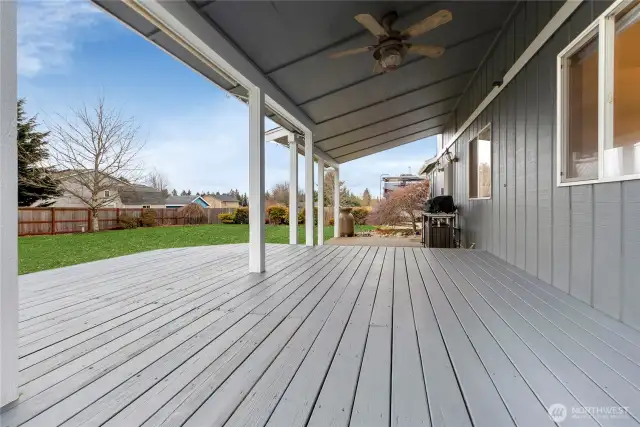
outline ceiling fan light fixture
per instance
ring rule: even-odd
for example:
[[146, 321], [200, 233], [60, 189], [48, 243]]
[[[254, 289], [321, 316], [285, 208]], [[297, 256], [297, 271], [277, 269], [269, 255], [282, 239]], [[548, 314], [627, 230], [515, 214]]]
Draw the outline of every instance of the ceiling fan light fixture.
[[380, 60], [379, 60], [381, 67], [385, 70], [392, 70], [398, 68], [402, 62], [403, 56], [399, 49], [394, 47], [390, 47], [381, 51]]

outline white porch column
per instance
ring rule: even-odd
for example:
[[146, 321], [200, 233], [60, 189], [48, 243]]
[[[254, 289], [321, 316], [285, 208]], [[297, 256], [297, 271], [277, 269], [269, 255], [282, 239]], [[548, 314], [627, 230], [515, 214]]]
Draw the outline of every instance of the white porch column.
[[314, 175], [313, 140], [311, 132], [306, 132], [305, 135], [305, 238], [307, 246], [314, 246], [314, 221], [313, 217], [314, 205]]
[[295, 138], [295, 134], [290, 133], [288, 137], [290, 160], [289, 200], [289, 240], [290, 244], [298, 244], [297, 212], [298, 172], [298, 147]]
[[334, 237], [340, 237], [339, 217], [340, 209], [340, 189], [339, 168], [335, 166], [334, 171], [335, 171], [334, 178], [334, 192], [333, 196], [334, 216]]
[[264, 94], [260, 88], [254, 86], [249, 89], [249, 204], [249, 222], [250, 226], [249, 249], [249, 271], [258, 273], [265, 271], [265, 241], [264, 237], [265, 229], [265, 169], [264, 124], [265, 111], [264, 102]]
[[0, 406], [3, 406], [18, 398], [18, 254], [17, 172], [17, 147], [16, 143], [17, 99], [17, 46], [16, 1], [0, 1], [0, 201], [0, 274]]
[[322, 158], [318, 158], [317, 163], [318, 171], [317, 169], [318, 179], [318, 225], [317, 229], [318, 237], [318, 245], [322, 246], [324, 243], [324, 161]]

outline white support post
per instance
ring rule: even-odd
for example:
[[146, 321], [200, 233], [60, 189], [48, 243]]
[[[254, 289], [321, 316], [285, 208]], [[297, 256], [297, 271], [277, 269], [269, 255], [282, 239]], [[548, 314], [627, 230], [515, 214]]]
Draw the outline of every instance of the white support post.
[[17, 162], [16, 128], [17, 114], [17, 52], [16, 1], [0, 1], [0, 201], [0, 275], [0, 407], [18, 399], [18, 249]]
[[324, 160], [319, 157], [317, 161], [318, 187], [318, 225], [317, 229], [318, 237], [318, 245], [321, 246], [324, 244]]
[[334, 171], [335, 171], [334, 178], [334, 192], [333, 196], [334, 216], [334, 237], [340, 237], [340, 224], [339, 220], [340, 208], [340, 189], [339, 168], [335, 166]]
[[295, 138], [295, 134], [291, 133], [288, 136], [290, 160], [289, 200], [289, 240], [290, 244], [297, 244], [298, 242], [297, 213], [298, 214], [297, 210], [298, 176], [298, 146]]
[[305, 234], [306, 246], [314, 246], [314, 218], [313, 214], [314, 208], [314, 172], [313, 143], [312, 133], [306, 131], [305, 136]]
[[249, 89], [249, 204], [249, 222], [250, 226], [249, 247], [249, 272], [259, 273], [265, 271], [265, 220], [265, 166], [264, 121], [265, 113], [264, 94], [260, 88], [254, 86]]

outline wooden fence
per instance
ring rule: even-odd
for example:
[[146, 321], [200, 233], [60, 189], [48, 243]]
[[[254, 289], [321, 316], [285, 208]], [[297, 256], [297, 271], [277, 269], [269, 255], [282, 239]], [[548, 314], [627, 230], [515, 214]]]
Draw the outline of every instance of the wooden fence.
[[[19, 236], [60, 234], [86, 232], [92, 231], [92, 216], [91, 211], [85, 208], [19, 208]], [[156, 226], [184, 225], [185, 221], [176, 208], [145, 209], [131, 208], [103, 208], [98, 211], [99, 230], [112, 230], [122, 228], [119, 222], [120, 216], [125, 215], [137, 217], [145, 210], [153, 210], [156, 215]], [[220, 223], [218, 217], [219, 213], [232, 213], [236, 210], [232, 208], [210, 208], [205, 210], [207, 214], [207, 223], [212, 224]]]

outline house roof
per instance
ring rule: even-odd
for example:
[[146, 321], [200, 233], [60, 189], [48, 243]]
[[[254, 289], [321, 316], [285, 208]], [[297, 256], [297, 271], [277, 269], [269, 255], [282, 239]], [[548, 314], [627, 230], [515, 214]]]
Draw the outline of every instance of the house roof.
[[186, 195], [188, 196], [170, 196], [166, 199], [164, 203], [167, 205], [186, 205], [192, 203], [197, 199], [201, 199], [202, 200], [208, 205], [210, 204], [200, 196]]
[[237, 201], [237, 198], [235, 196], [227, 194], [221, 194], [219, 195], [211, 195], [211, 197], [213, 197], [221, 201], [228, 202], [232, 202]]
[[119, 195], [121, 200], [124, 205], [165, 205], [165, 197], [161, 192], [151, 187], [142, 185], [123, 186], [119, 191]]

